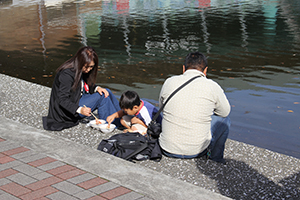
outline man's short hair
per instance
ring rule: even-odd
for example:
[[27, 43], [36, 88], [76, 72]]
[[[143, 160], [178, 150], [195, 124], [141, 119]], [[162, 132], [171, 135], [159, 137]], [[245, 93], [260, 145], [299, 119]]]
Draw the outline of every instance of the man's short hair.
[[132, 91], [127, 91], [123, 93], [120, 98], [119, 104], [121, 109], [130, 109], [132, 110], [134, 106], [139, 106], [141, 102], [140, 101], [139, 95], [136, 92]]
[[185, 70], [192, 69], [197, 69], [203, 72], [204, 70], [207, 66], [207, 61], [206, 56], [199, 52], [193, 52], [191, 53], [190, 53], [186, 56], [184, 66], [185, 64]]

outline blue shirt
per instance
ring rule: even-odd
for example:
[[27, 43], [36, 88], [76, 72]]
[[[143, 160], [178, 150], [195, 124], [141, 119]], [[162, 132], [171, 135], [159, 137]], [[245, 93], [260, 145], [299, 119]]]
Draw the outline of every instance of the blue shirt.
[[[136, 117], [140, 119], [147, 125], [151, 122], [152, 119], [158, 111], [158, 109], [152, 104], [144, 100], [141, 100], [142, 105], [140, 109], [135, 115]], [[156, 120], [156, 122], [161, 123], [162, 119], [161, 113]]]

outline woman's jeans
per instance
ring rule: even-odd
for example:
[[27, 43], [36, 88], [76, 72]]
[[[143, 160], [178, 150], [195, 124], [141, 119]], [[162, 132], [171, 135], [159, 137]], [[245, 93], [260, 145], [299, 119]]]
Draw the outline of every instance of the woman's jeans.
[[194, 155], [181, 155], [169, 153], [163, 150], [163, 152], [166, 156], [176, 158], [185, 158], [187, 159], [200, 157], [205, 155], [209, 152], [209, 158], [217, 162], [224, 162], [223, 158], [224, 154], [225, 143], [227, 139], [229, 133], [229, 129], [231, 124], [230, 118], [228, 117], [225, 118], [214, 115], [212, 115], [211, 127], [211, 131], [212, 137], [211, 142], [208, 148], [204, 151], [198, 154]]
[[[109, 93], [109, 96], [105, 98], [104, 94], [100, 95], [98, 92], [92, 93], [94, 94], [87, 93], [83, 93], [83, 94], [79, 102], [79, 106], [81, 107], [85, 106], [91, 108], [92, 111], [98, 109], [98, 113], [99, 119], [104, 119], [105, 121], [107, 117], [112, 114], [120, 110], [119, 103], [115, 96], [114, 95], [110, 90], [106, 88], [106, 89]], [[119, 120], [115, 120], [114, 124], [115, 123], [118, 127], [120, 125]], [[87, 117], [86, 116], [79, 114], [81, 118]]]

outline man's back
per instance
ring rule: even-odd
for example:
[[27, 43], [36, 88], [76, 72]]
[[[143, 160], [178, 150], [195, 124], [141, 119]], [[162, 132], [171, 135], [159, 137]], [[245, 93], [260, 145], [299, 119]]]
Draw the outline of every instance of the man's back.
[[164, 102], [172, 92], [188, 80], [195, 76], [200, 75], [203, 77], [197, 78], [173, 96], [171, 100], [166, 105], [163, 111], [162, 132], [159, 140], [162, 148], [166, 151], [174, 154], [185, 155], [194, 155], [199, 153], [206, 149], [210, 143], [211, 139], [210, 125], [211, 117], [214, 113], [222, 117], [226, 117], [230, 111], [230, 105], [221, 87], [213, 81], [206, 78], [204, 74], [198, 70], [194, 69], [191, 69], [186, 71], [183, 75], [175, 76], [167, 79], [162, 88], [160, 96], [160, 104]]

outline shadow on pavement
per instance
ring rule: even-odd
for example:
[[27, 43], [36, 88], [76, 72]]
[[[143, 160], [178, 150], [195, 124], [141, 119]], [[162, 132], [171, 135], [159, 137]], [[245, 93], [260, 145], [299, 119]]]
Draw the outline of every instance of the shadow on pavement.
[[227, 160], [227, 165], [220, 164], [209, 160], [207, 161], [201, 158], [195, 160], [198, 169], [202, 173], [217, 182], [217, 186], [220, 193], [225, 196], [229, 197], [233, 199], [278, 199], [300, 199], [300, 172], [294, 174], [286, 178], [281, 180], [277, 183], [269, 179], [265, 176], [261, 174], [255, 169], [251, 167], [247, 164], [241, 161], [233, 160], [234, 159]]

